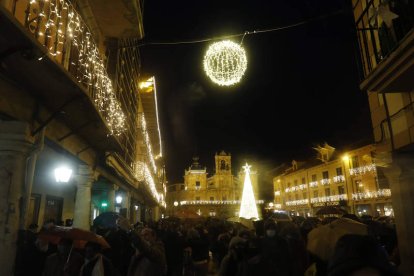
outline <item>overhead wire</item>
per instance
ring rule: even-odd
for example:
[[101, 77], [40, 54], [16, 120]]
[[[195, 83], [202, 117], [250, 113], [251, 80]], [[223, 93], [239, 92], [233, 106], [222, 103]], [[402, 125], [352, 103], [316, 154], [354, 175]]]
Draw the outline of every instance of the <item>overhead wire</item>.
[[204, 38], [187, 40], [179, 41], [164, 41], [146, 42], [136, 45], [128, 46], [122, 48], [139, 47], [154, 45], [170, 45], [189, 44], [202, 43], [216, 40], [220, 40], [233, 38], [238, 37], [243, 37], [243, 40], [246, 35], [250, 35], [271, 32], [280, 31], [308, 24], [315, 21], [319, 21], [342, 13], [344, 12], [342, 9], [335, 12], [328, 14], [312, 18], [295, 23], [287, 25], [274, 28], [258, 30], [248, 31], [241, 33], [234, 34], [214, 37], [208, 37]]

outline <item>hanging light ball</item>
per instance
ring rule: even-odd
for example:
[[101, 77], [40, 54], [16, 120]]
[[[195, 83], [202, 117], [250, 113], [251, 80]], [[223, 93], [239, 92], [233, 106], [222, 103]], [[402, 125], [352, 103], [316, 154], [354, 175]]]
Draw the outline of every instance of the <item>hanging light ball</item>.
[[247, 69], [247, 59], [245, 50], [240, 45], [228, 40], [213, 43], [208, 49], [204, 57], [204, 69], [208, 77], [215, 83], [222, 86], [230, 86], [239, 82]]

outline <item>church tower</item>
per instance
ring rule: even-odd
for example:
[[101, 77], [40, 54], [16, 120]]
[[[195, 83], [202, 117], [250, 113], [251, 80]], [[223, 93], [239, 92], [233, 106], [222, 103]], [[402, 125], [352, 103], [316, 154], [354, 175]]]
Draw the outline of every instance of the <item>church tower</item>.
[[230, 153], [227, 153], [222, 150], [218, 155], [216, 152], [215, 158], [216, 174], [221, 175], [231, 175], [231, 157]]

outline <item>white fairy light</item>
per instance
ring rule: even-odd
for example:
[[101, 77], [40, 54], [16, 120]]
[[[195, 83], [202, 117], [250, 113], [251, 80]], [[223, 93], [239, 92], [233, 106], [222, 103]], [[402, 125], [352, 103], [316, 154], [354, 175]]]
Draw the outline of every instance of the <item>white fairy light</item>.
[[346, 194], [343, 194], [339, 195], [334, 195], [330, 196], [320, 197], [311, 198], [311, 203], [328, 202], [338, 201], [343, 200], [347, 200], [347, 196]]
[[147, 152], [152, 169], [155, 174], [157, 172], [157, 168], [156, 166], [154, 157], [152, 152], [152, 148], [151, 144], [150, 139], [147, 128], [144, 113], [141, 113], [139, 116], [142, 134], [143, 135], [145, 144], [146, 144]]
[[304, 205], [308, 204], [309, 200], [308, 202], [308, 199], [300, 199], [302, 200], [287, 201], [286, 204], [288, 206], [293, 206]]
[[[184, 206], [187, 205], [236, 205], [241, 204], [242, 201], [238, 200], [186, 200], [184, 201], [180, 201], [179, 204]], [[263, 204], [264, 202], [264, 200], [255, 200], [256, 204]]]
[[165, 201], [164, 196], [163, 194], [158, 192], [155, 182], [150, 170], [149, 169], [147, 164], [143, 162], [139, 161], [137, 161], [135, 167], [135, 176], [138, 181], [143, 181], [147, 186], [150, 192], [156, 201], [160, 203], [161, 205], [165, 207], [166, 205]]
[[361, 175], [365, 174], [369, 172], [376, 172], [376, 165], [373, 163], [365, 166], [349, 169], [350, 175]]
[[285, 192], [290, 192], [301, 191], [307, 189], [307, 185], [305, 184], [299, 184], [301, 185], [290, 187], [292, 188], [287, 188], [286, 187]]
[[[70, 51], [71, 66], [73, 66], [73, 77], [86, 88], [96, 107], [105, 120], [111, 135], [121, 135], [126, 129], [125, 125], [126, 117], [122, 109], [107, 73], [97, 45], [93, 40], [91, 33], [81, 17], [70, 3], [64, 0], [55, 0], [43, 1], [31, 0], [29, 10], [28, 19], [36, 22], [39, 26], [37, 31], [38, 39], [46, 48], [50, 56], [60, 63], [66, 58], [62, 56], [63, 52], [74, 47], [76, 49]], [[37, 21], [36, 17], [43, 18]]]
[[242, 201], [240, 205], [239, 217], [242, 217], [248, 219], [256, 218], [257, 219], [259, 218], [255, 199], [252, 185], [250, 177], [250, 168], [251, 166], [246, 163], [246, 164], [247, 165], [243, 166], [245, 172], [245, 176], [242, 197]]
[[377, 191], [369, 191], [362, 193], [356, 193], [352, 194], [352, 199], [357, 200], [365, 199], [380, 198], [387, 197], [391, 197], [391, 190], [389, 189], [381, 189]]
[[321, 181], [320, 181], [322, 185], [329, 185], [331, 183], [330, 179], [326, 178], [328, 179], [321, 179]]
[[343, 175], [337, 175], [339, 176], [334, 176], [333, 179], [334, 183], [346, 182], [345, 181], [345, 176]]
[[208, 49], [204, 57], [204, 69], [208, 77], [215, 83], [222, 86], [230, 86], [239, 82], [247, 69], [247, 59], [245, 51], [240, 45], [228, 40], [213, 43]]
[[318, 182], [316, 181], [312, 181], [314, 182], [309, 182], [309, 186], [312, 187], [317, 187], [318, 186]]

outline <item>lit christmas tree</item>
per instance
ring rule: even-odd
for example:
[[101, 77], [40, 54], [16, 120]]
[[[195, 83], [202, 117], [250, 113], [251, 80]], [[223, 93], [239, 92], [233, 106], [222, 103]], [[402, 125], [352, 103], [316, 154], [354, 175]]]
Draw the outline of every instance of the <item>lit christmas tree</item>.
[[250, 176], [250, 168], [251, 166], [246, 163], [247, 164], [243, 167], [245, 171], [245, 176], [243, 189], [242, 200], [240, 208], [239, 217], [248, 219], [255, 218], [259, 218], [255, 199], [251, 181]]

